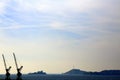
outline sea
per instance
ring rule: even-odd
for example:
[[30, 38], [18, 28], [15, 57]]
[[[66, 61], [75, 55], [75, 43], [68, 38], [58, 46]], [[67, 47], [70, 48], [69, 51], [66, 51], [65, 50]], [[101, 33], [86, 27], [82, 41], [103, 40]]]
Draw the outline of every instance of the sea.
[[[120, 80], [120, 75], [73, 75], [59, 74], [51, 74], [43, 75], [37, 74], [27, 75], [29, 74], [26, 74], [22, 75], [22, 80]], [[11, 75], [11, 80], [15, 80], [16, 79], [16, 75]], [[0, 75], [0, 80], [4, 80], [5, 76], [4, 75]]]

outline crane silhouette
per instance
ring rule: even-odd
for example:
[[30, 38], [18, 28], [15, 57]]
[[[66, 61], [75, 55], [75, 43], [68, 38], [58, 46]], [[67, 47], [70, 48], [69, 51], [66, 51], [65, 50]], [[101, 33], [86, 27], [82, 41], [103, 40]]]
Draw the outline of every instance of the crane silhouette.
[[2, 54], [4, 64], [6, 72], [6, 76], [5, 80], [11, 80], [9, 70], [10, 72], [11, 67], [10, 65], [8, 69], [7, 66], [5, 59], [4, 54]]
[[23, 67], [22, 65], [19, 69], [17, 62], [15, 54], [13, 53], [15, 63], [17, 72], [17, 76], [16, 80], [22, 80], [22, 76], [21, 78], [22, 74], [21, 71]]

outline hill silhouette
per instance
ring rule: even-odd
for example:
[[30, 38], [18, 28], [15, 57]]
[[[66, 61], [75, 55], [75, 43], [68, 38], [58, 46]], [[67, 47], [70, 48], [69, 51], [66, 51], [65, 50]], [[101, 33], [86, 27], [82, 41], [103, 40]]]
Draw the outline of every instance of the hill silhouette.
[[86, 73], [86, 72], [79, 69], [73, 69], [64, 73], [65, 74], [81, 74], [82, 75]]
[[63, 74], [73, 74], [86, 75], [120, 75], [120, 70], [105, 70], [98, 72], [89, 72], [78, 69], [72, 69], [68, 71]]

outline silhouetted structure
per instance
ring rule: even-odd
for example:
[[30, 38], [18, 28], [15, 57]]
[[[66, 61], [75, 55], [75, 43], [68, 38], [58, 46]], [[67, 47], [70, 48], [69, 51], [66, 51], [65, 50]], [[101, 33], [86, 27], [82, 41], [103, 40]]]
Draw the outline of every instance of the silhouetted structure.
[[11, 80], [9, 70], [10, 72], [11, 67], [10, 65], [8, 69], [6, 63], [3, 53], [2, 55], [3, 59], [6, 72], [6, 76], [5, 80]]
[[13, 53], [15, 63], [17, 71], [17, 76], [16, 80], [22, 80], [22, 76], [21, 78], [22, 74], [21, 71], [23, 67], [22, 65], [19, 69], [18, 66], [15, 54]]
[[46, 75], [46, 72], [42, 71], [36, 71], [38, 72], [29, 73], [27, 74], [32, 75], [37, 74], [42, 75]]

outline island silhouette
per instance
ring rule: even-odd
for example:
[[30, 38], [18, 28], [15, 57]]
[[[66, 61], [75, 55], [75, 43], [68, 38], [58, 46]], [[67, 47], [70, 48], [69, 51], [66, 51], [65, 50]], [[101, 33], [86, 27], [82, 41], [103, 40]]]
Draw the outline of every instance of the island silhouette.
[[91, 71], [87, 72], [89, 71], [85, 71], [78, 69], [72, 69], [68, 71], [63, 74], [70, 74], [68, 75], [72, 74], [77, 75], [75, 74], [84, 75], [120, 75], [120, 70], [105, 70], [98, 72], [93, 72]]

